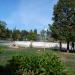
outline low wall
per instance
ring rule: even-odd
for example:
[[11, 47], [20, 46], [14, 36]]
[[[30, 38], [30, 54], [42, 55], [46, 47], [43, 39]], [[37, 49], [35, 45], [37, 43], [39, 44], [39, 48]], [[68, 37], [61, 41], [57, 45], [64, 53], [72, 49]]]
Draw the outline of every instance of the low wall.
[[[45, 48], [43, 47], [48, 48], [59, 48], [59, 43], [49, 42], [37, 42], [25, 41], [15, 41], [13, 44], [23, 47], [30, 47], [30, 46], [38, 48]], [[63, 43], [62, 42], [62, 47], [65, 48], [67, 48], [67, 44]]]

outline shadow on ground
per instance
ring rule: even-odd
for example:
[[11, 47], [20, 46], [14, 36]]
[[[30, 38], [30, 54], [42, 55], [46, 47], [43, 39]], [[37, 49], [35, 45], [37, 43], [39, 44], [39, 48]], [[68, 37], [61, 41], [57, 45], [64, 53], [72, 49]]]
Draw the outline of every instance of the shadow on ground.
[[57, 45], [53, 47], [50, 48], [54, 51], [58, 51], [63, 52], [75, 53], [75, 47], [74, 50], [71, 50], [71, 47], [68, 51], [67, 48], [62, 47], [60, 51], [60, 49]]
[[14, 71], [13, 73], [12, 71], [9, 66], [10, 65], [5, 65], [7, 66], [0, 66], [0, 75], [15, 75]]

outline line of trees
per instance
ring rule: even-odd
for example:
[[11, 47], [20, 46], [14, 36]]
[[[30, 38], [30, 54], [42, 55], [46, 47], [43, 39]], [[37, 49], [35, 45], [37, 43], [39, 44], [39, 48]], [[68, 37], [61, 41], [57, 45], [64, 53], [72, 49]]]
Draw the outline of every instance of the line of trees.
[[15, 28], [14, 30], [11, 30], [7, 28], [6, 27], [7, 24], [3, 21], [0, 21], [0, 40], [13, 40], [11, 41], [20, 40], [30, 40], [28, 41], [32, 40], [36, 41], [37, 39], [37, 30], [35, 28], [34, 31], [30, 30], [29, 32], [25, 30], [21, 30], [21, 31]]
[[54, 5], [54, 9], [53, 16], [54, 14], [53, 19], [53, 24], [51, 25], [49, 25], [49, 27], [51, 31], [51, 35], [55, 40], [59, 40], [60, 44], [60, 50], [61, 50], [62, 44], [61, 44], [63, 41], [67, 42], [67, 50], [69, 50], [69, 45], [71, 41], [73, 46], [74, 46], [75, 38], [75, 0], [59, 0], [55, 6]]

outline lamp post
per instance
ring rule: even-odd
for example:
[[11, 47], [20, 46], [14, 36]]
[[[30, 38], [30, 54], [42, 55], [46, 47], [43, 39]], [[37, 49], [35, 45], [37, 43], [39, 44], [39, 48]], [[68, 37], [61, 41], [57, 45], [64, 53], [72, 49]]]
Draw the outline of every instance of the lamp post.
[[47, 29], [45, 27], [44, 32], [44, 50], [45, 52], [45, 47], [46, 43], [45, 45], [46, 41], [46, 35]]

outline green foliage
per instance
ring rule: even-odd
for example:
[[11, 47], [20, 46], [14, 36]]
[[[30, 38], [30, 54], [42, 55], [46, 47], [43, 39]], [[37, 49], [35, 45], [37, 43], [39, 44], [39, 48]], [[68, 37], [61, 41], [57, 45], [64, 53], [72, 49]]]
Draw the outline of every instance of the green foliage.
[[[59, 0], [55, 6], [54, 5], [54, 9], [53, 16], [54, 14], [53, 19], [53, 23], [50, 27], [49, 25], [51, 32], [51, 36], [56, 40], [61, 41], [59, 42], [64, 41], [68, 42], [67, 43], [67, 50], [69, 50], [69, 42], [75, 42], [75, 0]], [[61, 45], [60, 48], [61, 50]]]
[[13, 32], [12, 36], [13, 40], [18, 40], [22, 37], [21, 36], [20, 30], [18, 30], [14, 29]]
[[0, 39], [5, 40], [15, 40], [13, 41], [20, 40], [29, 40], [30, 41], [31, 40], [36, 41], [37, 39], [37, 30], [35, 28], [33, 32], [32, 30], [28, 32], [29, 31], [23, 30], [21, 30], [21, 31], [15, 28], [13, 31], [7, 28], [6, 27], [7, 24], [3, 21], [0, 21]]
[[4, 21], [0, 21], [0, 36], [1, 40], [3, 38], [5, 38], [5, 34], [6, 30], [5, 31], [6, 23]]
[[48, 53], [44, 53], [44, 54], [29, 56], [17, 56], [12, 58], [9, 62], [9, 66], [13, 74], [14, 75], [67, 75], [66, 71], [63, 64], [62, 63], [56, 55], [51, 53], [50, 54]]
[[75, 1], [73, 0], [59, 0], [58, 2], [54, 7], [54, 11], [53, 15], [54, 13], [53, 20], [54, 21], [52, 26], [51, 27], [51, 31], [52, 37], [56, 38], [55, 39], [69, 41], [75, 41], [75, 17], [74, 19], [75, 15]]
[[32, 29], [28, 34], [27, 37], [28, 40], [31, 40], [36, 41], [37, 39], [37, 31], [35, 29], [33, 33]]
[[5, 36], [6, 34], [6, 39], [8, 40], [12, 40], [12, 30], [9, 30], [7, 27], [6, 31]]
[[22, 30], [21, 33], [21, 40], [27, 40], [27, 38], [28, 32], [26, 30]]
[[4, 48], [6, 47], [4, 46], [0, 46], [0, 55], [2, 53]]
[[45, 31], [43, 29], [40, 33], [41, 37], [40, 37], [43, 42], [45, 39]]

